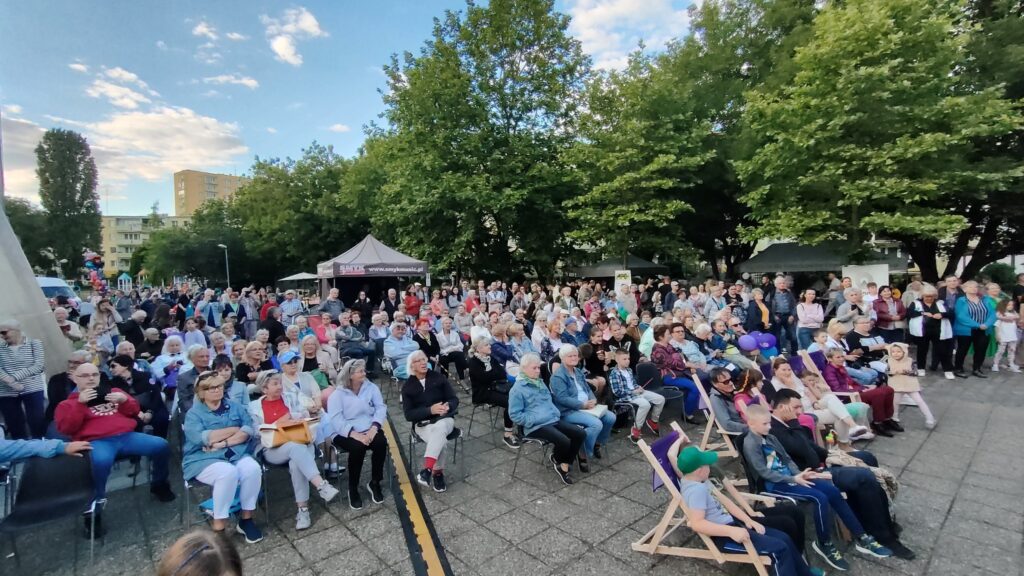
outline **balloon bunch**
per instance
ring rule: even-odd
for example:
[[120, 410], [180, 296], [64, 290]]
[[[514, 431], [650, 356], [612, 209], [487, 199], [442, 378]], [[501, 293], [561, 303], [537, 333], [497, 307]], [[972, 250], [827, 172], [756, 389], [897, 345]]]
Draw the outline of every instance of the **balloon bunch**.
[[739, 348], [745, 352], [750, 352], [758, 349], [762, 355], [771, 358], [778, 355], [777, 340], [773, 334], [765, 332], [758, 332], [756, 331], [749, 334], [741, 336], [738, 341]]
[[107, 282], [103, 276], [103, 271], [104, 263], [100, 255], [87, 248], [83, 252], [83, 256], [84, 266], [87, 270], [88, 280], [94, 291], [102, 293], [107, 291]]

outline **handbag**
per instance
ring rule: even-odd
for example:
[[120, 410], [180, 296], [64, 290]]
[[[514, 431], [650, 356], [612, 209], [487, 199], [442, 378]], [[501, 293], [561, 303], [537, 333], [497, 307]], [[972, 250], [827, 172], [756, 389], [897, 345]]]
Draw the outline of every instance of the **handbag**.
[[313, 442], [313, 435], [311, 424], [319, 420], [314, 418], [301, 421], [283, 426], [279, 426], [275, 424], [264, 424], [259, 427], [260, 442], [263, 448], [275, 448], [289, 442], [293, 442], [301, 444], [309, 444]]
[[310, 373], [320, 389], [321, 390], [325, 390], [330, 384], [327, 376], [318, 368], [308, 372]]

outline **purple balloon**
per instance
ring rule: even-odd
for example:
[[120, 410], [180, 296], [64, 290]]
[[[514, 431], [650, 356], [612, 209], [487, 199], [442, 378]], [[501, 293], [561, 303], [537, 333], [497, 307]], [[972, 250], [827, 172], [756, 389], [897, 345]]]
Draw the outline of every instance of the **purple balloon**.
[[754, 336], [750, 335], [742, 335], [738, 340], [738, 344], [740, 349], [748, 352], [754, 350], [758, 348], [758, 341]]
[[761, 333], [756, 339], [759, 347], [764, 350], [775, 347], [777, 343], [775, 336], [769, 333]]

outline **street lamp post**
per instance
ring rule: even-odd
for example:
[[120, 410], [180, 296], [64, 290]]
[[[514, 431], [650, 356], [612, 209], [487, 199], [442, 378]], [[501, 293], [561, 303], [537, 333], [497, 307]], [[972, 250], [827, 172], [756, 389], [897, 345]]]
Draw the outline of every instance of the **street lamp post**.
[[228, 249], [225, 244], [218, 244], [218, 246], [224, 250], [225, 257], [225, 261], [226, 277], [227, 287], [230, 288], [230, 271], [229, 264]]

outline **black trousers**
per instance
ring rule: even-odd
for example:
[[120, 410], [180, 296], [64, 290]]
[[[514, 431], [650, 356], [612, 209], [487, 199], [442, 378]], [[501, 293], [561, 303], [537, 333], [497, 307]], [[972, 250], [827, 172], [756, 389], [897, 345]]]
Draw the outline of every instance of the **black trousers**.
[[891, 541], [896, 537], [892, 526], [888, 498], [872, 472], [868, 468], [832, 466], [827, 470], [833, 475], [833, 484], [847, 495], [847, 502], [866, 532], [884, 544]]
[[447, 367], [450, 363], [454, 363], [456, 367], [456, 371], [460, 379], [464, 378], [467, 367], [467, 360], [464, 352], [460, 351], [457, 351], [446, 354], [441, 354], [439, 360], [439, 364], [444, 367]]
[[493, 389], [489, 389], [484, 395], [482, 399], [483, 403], [495, 406], [499, 406], [503, 408], [503, 424], [506, 430], [513, 429], [515, 425], [508, 415], [508, 393], [502, 393]]
[[585, 431], [578, 426], [561, 422], [557, 422], [537, 429], [527, 435], [527, 437], [538, 438], [552, 443], [554, 459], [560, 464], [570, 464], [576, 457], [583, 445], [586, 435]]
[[972, 329], [970, 336], [956, 336], [957, 346], [955, 357], [955, 368], [959, 371], [963, 370], [968, 350], [973, 344], [972, 370], [980, 370], [985, 359], [989, 338], [985, 331], [977, 329]]
[[347, 451], [349, 455], [347, 470], [349, 477], [349, 487], [350, 491], [358, 488], [366, 451], [372, 450], [371, 463], [371, 481], [377, 483], [381, 482], [383, 478], [383, 470], [387, 453], [387, 443], [383, 432], [379, 431], [368, 446], [352, 438], [337, 436], [333, 439], [333, 444], [340, 449]]
[[759, 518], [755, 517], [754, 520], [769, 528], [773, 528], [788, 535], [798, 550], [803, 554], [806, 540], [805, 532], [806, 520], [803, 512], [798, 505], [788, 502], [777, 502], [773, 507], [757, 509], [765, 516]]
[[938, 366], [941, 364], [942, 370], [948, 372], [953, 371], [952, 353], [953, 339], [940, 340], [938, 335], [930, 337], [927, 336], [915, 338], [915, 342], [917, 347], [917, 364], [918, 368], [923, 369], [926, 365], [929, 349], [932, 348], [932, 360], [930, 366]]

